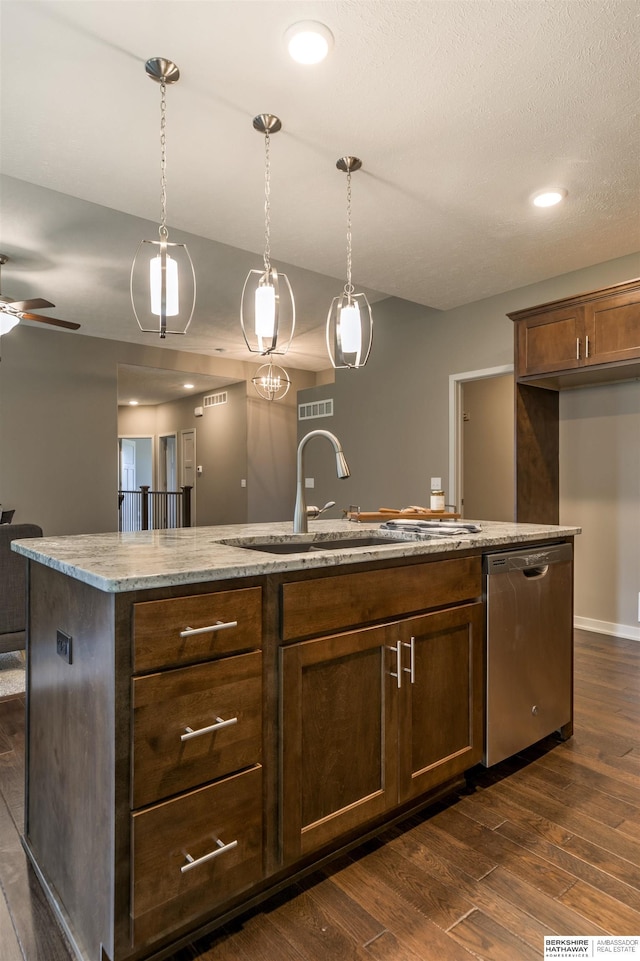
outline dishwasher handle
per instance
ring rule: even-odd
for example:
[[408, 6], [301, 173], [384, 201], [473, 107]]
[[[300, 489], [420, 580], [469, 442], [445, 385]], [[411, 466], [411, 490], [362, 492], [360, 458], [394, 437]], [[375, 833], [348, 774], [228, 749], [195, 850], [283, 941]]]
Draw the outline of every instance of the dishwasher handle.
[[549, 569], [549, 564], [541, 566], [522, 569], [522, 574], [526, 577], [530, 579], [540, 579], [544, 577], [548, 573]]

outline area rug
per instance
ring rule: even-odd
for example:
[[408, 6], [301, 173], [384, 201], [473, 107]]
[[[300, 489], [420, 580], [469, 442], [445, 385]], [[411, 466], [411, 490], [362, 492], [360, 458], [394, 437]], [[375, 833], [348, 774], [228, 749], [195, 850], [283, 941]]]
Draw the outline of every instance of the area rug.
[[0, 697], [22, 693], [25, 689], [25, 664], [23, 656], [20, 652], [0, 653]]

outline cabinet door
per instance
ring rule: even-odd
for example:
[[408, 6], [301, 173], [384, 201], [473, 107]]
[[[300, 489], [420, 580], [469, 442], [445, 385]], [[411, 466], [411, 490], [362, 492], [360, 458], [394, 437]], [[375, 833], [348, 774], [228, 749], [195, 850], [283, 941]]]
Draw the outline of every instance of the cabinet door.
[[584, 322], [584, 307], [580, 305], [550, 311], [543, 314], [519, 321], [516, 326], [517, 350], [517, 376], [521, 377], [577, 368], [584, 362], [583, 330]]
[[456, 776], [480, 761], [483, 749], [483, 628], [482, 603], [476, 603], [457, 608], [420, 616], [398, 624], [395, 628], [402, 632], [403, 656], [399, 720], [400, 801], [404, 801], [421, 794]]
[[397, 803], [397, 703], [392, 652], [387, 649], [390, 628], [385, 626], [340, 634], [290, 645], [281, 649], [282, 759], [281, 807], [281, 835], [284, 860], [292, 861], [378, 816]]
[[587, 324], [586, 363], [591, 364], [614, 363], [640, 358], [640, 293], [636, 290], [616, 295], [588, 305]]

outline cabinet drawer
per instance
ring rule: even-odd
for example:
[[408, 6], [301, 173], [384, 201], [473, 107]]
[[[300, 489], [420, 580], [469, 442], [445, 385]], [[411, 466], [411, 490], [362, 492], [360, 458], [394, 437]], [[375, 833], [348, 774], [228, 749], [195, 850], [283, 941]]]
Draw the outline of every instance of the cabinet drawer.
[[262, 770], [257, 767], [250, 770], [132, 815], [132, 917], [134, 942], [138, 944], [161, 935], [207, 913], [262, 878]]
[[469, 557], [396, 568], [313, 579], [284, 584], [282, 590], [282, 638], [288, 640], [344, 629], [349, 626], [396, 618], [403, 615], [480, 597], [482, 592], [481, 557]]
[[134, 605], [134, 673], [198, 661], [261, 646], [261, 588], [257, 587], [230, 591], [138, 603]]
[[262, 681], [260, 652], [253, 652], [132, 679], [133, 728], [132, 807], [138, 808], [261, 761], [261, 702]]

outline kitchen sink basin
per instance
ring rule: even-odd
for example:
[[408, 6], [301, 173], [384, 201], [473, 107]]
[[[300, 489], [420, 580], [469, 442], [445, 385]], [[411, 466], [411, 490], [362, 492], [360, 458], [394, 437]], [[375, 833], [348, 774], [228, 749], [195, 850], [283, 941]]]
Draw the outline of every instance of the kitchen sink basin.
[[228, 539], [222, 542], [228, 546], [238, 547], [251, 550], [277, 554], [292, 554], [341, 550], [351, 550], [355, 548], [382, 546], [407, 543], [408, 538], [389, 537], [367, 534], [362, 536], [353, 535], [334, 538], [316, 538], [310, 539], [308, 535], [286, 535], [277, 539], [239, 538]]

